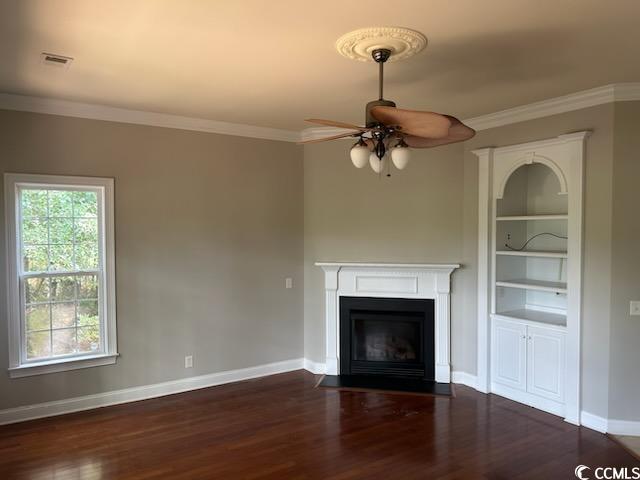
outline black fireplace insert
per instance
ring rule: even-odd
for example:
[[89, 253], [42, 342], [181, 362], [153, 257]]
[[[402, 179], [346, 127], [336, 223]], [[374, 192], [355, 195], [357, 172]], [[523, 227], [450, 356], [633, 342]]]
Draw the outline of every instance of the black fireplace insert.
[[435, 350], [434, 331], [435, 303], [433, 299], [416, 299], [353, 297], [340, 297], [340, 375], [368, 375], [399, 378], [411, 378], [431, 381], [435, 381]]

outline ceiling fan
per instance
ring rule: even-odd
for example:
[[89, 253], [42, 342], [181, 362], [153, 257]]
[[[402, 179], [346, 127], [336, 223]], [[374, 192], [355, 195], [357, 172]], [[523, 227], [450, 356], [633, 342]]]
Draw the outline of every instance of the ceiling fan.
[[387, 165], [389, 155], [395, 167], [400, 170], [405, 168], [410, 158], [410, 148], [429, 148], [467, 140], [475, 136], [475, 131], [453, 116], [433, 112], [402, 109], [397, 108], [395, 102], [383, 98], [384, 65], [387, 61], [408, 58], [426, 46], [426, 38], [418, 32], [398, 27], [378, 27], [358, 30], [341, 37], [336, 44], [339, 52], [350, 58], [362, 61], [375, 61], [379, 67], [379, 99], [367, 103], [365, 113], [365, 127], [342, 122], [313, 118], [305, 120], [311, 123], [350, 130], [350, 131], [327, 137], [303, 141], [299, 143], [314, 143], [349, 137], [358, 137], [358, 141], [351, 147], [350, 156], [355, 167], [362, 168], [368, 164], [377, 173], [381, 173]]

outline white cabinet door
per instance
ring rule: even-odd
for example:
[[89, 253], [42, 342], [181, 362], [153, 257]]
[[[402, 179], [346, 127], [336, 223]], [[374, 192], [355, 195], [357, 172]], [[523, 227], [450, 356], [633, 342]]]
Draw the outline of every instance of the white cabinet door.
[[528, 341], [527, 354], [527, 389], [530, 393], [559, 402], [564, 402], [565, 343], [565, 334], [552, 329], [541, 327], [529, 326], [527, 330]]
[[526, 326], [521, 324], [501, 319], [492, 319], [492, 381], [515, 389], [526, 390], [526, 359]]

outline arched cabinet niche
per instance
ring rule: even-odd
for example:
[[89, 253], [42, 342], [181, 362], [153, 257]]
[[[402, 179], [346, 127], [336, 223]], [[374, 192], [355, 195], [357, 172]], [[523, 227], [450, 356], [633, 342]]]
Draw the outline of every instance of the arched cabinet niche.
[[586, 131], [541, 141], [505, 147], [474, 150], [479, 159], [478, 346], [478, 389], [487, 392], [492, 392], [561, 416], [571, 423], [579, 424], [580, 321], [582, 218], [582, 168]]

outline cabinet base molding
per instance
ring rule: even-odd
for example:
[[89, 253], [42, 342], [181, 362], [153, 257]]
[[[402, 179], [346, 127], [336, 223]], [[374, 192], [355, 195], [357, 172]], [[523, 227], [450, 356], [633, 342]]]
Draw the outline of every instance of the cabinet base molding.
[[565, 408], [564, 404], [547, 399], [522, 391], [496, 383], [491, 383], [491, 393], [525, 404], [529, 406], [564, 418], [565, 416]]

